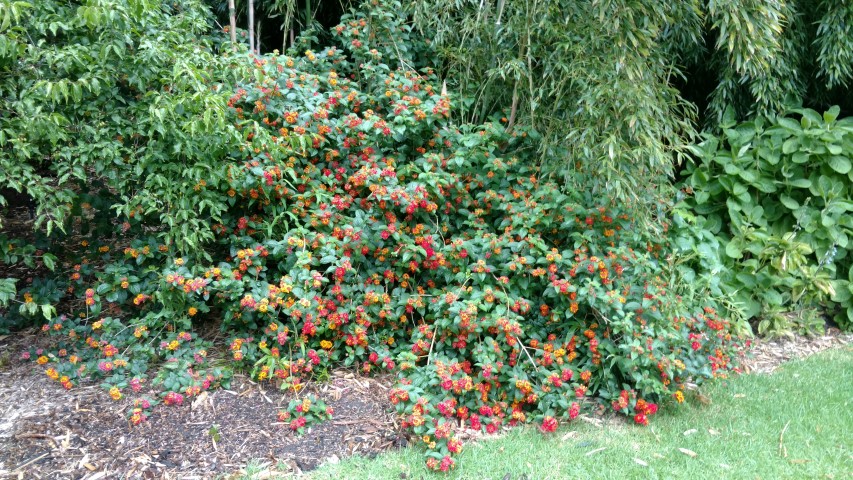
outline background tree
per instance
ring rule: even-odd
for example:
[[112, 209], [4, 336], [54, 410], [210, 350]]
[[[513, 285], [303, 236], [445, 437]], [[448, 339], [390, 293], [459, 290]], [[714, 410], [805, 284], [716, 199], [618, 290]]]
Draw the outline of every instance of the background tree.
[[474, 95], [477, 101], [463, 105], [460, 121], [481, 121], [496, 113], [509, 112], [509, 122], [533, 125], [543, 136], [541, 160], [563, 174], [584, 170], [593, 172], [592, 188], [635, 201], [683, 161], [684, 147], [694, 137], [696, 125], [715, 126], [727, 107], [733, 107], [740, 117], [779, 112], [786, 103], [804, 103], [821, 109], [838, 102], [847, 111], [852, 105], [843, 88], [851, 78], [853, 5], [847, 1], [720, 0], [671, 2], [662, 0], [530, 0], [516, 3], [502, 0], [458, 0], [451, 2], [416, 0], [407, 4], [415, 25], [426, 35], [435, 39], [435, 48], [443, 62], [443, 74], [451, 91]]
[[212, 236], [210, 225], [225, 208], [208, 193], [194, 188], [200, 180], [213, 185], [225, 175], [225, 167], [215, 160], [231, 152], [240, 135], [226, 116], [230, 88], [222, 79], [235, 83], [242, 69], [231, 58], [217, 54], [221, 39], [209, 36], [214, 19], [201, 1], [189, 1], [174, 5], [157, 2], [108, 0], [77, 5], [62, 1], [0, 2], [0, 110], [0, 183], [34, 197], [37, 204], [36, 227], [65, 229], [68, 217], [86, 204], [100, 213], [90, 216], [93, 222], [103, 222], [108, 229], [114, 218], [129, 225], [154, 225], [166, 242], [202, 254], [198, 247]]

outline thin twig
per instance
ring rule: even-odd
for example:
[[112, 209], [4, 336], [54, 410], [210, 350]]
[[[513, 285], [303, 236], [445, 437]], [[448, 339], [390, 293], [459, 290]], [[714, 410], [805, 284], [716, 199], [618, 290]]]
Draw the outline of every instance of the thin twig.
[[436, 337], [437, 337], [437, 333], [434, 330], [436, 329], [433, 329], [432, 334], [432, 339], [429, 352], [428, 351], [427, 362], [427, 366], [430, 364], [431, 360], [431, 356], [433, 349]]
[[50, 453], [51, 452], [47, 452], [23, 464], [18, 466], [10, 472], [17, 472], [26, 467], [36, 462], [49, 455]]

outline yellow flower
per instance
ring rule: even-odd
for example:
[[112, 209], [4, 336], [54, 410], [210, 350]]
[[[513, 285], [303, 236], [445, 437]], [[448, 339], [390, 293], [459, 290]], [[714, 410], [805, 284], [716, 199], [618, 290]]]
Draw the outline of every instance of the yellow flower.
[[121, 399], [122, 398], [122, 394], [118, 388], [114, 386], [109, 390], [109, 394], [112, 399], [117, 401]]
[[41, 355], [43, 356], [38, 357], [37, 362], [39, 365], [43, 365], [47, 363], [49, 359], [48, 358], [48, 357]]
[[193, 316], [197, 314], [198, 310], [194, 307], [190, 307], [188, 310], [188, 314], [189, 316]]

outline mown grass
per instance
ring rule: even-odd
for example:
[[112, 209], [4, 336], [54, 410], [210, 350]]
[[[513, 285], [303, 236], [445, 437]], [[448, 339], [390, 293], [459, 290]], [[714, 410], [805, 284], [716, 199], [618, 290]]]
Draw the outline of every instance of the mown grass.
[[[609, 422], [604, 428], [577, 421], [546, 438], [534, 428], [512, 431], [500, 438], [467, 445], [455, 470], [446, 475], [431, 473], [425, 469], [422, 452], [414, 448], [382, 455], [374, 459], [352, 458], [335, 465], [327, 465], [310, 474], [310, 479], [505, 479], [593, 479], [668, 478], [712, 479], [742, 478], [755, 479], [790, 479], [853, 478], [853, 347], [847, 346], [784, 365], [772, 375], [745, 375], [711, 387], [704, 393], [713, 400], [710, 405], [694, 404], [660, 411], [649, 427], [639, 427], [620, 421]], [[685, 453], [679, 449], [686, 449], [696, 454]]]

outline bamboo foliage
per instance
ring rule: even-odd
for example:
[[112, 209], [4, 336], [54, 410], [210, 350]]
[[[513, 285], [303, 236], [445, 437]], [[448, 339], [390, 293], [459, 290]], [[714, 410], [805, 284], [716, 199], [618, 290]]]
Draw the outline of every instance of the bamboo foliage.
[[818, 61], [821, 71], [821, 75], [829, 88], [840, 86], [846, 87], [853, 76], [853, 1], [847, 0], [824, 0], [821, 4], [824, 9], [824, 14], [819, 20], [815, 42], [818, 48]]
[[449, 89], [472, 94], [476, 100], [461, 106], [459, 122], [480, 122], [499, 112], [508, 112], [509, 129], [522, 122], [542, 133], [542, 161], [567, 174], [578, 168], [595, 173], [597, 187], [631, 200], [684, 159], [685, 146], [695, 134], [699, 111], [682, 97], [675, 85], [697, 81], [687, 75], [699, 70], [715, 76], [704, 114], [707, 127], [716, 125], [730, 106], [742, 117], [755, 114], [770, 115], [804, 99], [823, 100], [829, 88], [847, 85], [853, 72], [853, 2], [846, 0], [691, 0], [675, 2], [663, 0], [453, 0], [445, 2], [414, 0], [408, 8], [420, 32], [434, 39], [434, 49], [443, 60]]
[[476, 91], [477, 103], [463, 106], [460, 121], [480, 122], [508, 107], [512, 119], [533, 127], [543, 135], [541, 158], [554, 174], [569, 174], [577, 169], [596, 174], [592, 187], [635, 202], [643, 190], [656, 187], [652, 179], [671, 174], [673, 154], [680, 155], [694, 132], [691, 123], [695, 110], [679, 97], [670, 80], [679, 70], [665, 57], [659, 42], [673, 22], [676, 11], [669, 2], [652, 0], [606, 0], [587, 2], [560, 0], [533, 0], [525, 2], [458, 1], [437, 13], [432, 2], [421, 2], [415, 6], [415, 20], [421, 29], [435, 35], [438, 50], [448, 61], [447, 77], [452, 90]]

